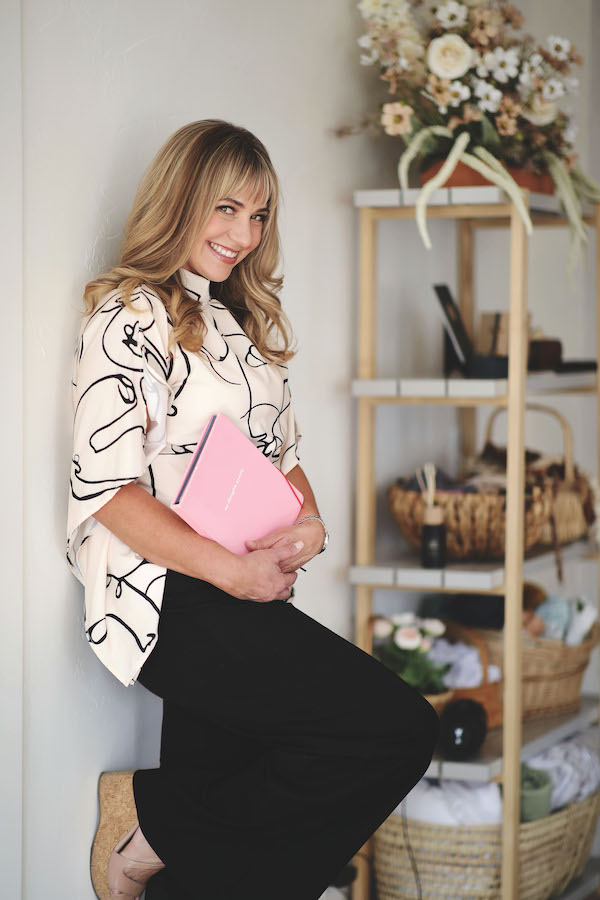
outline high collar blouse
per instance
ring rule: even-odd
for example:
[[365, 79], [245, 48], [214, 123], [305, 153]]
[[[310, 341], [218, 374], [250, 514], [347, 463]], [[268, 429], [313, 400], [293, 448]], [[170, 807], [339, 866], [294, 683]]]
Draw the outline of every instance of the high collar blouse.
[[200, 352], [189, 352], [176, 343], [169, 354], [168, 343], [172, 322], [159, 296], [144, 284], [132, 293], [132, 309], [125, 306], [119, 288], [111, 292], [89, 317], [83, 319], [77, 341], [72, 374], [73, 442], [67, 529], [67, 563], [85, 588], [85, 634], [94, 651], [111, 672], [125, 685], [133, 684], [158, 639], [158, 625], [167, 570], [135, 553], [93, 516], [124, 484], [135, 482], [169, 507], [207, 420], [215, 413], [225, 413], [285, 475], [299, 463], [298, 442], [301, 436], [292, 405], [287, 366], [266, 361], [226, 306], [210, 296], [210, 280], [182, 268], [179, 273], [188, 296], [199, 303], [207, 332]]

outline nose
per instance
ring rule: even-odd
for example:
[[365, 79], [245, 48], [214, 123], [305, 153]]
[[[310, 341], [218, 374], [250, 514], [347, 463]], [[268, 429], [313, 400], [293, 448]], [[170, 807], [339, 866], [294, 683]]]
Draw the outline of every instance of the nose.
[[252, 244], [252, 226], [250, 220], [239, 215], [231, 224], [228, 230], [228, 233], [234, 245], [235, 249], [246, 249]]

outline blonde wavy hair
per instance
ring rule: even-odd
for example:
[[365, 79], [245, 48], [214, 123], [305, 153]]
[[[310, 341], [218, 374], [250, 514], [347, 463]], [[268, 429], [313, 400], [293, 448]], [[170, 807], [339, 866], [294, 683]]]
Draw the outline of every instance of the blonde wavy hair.
[[85, 315], [90, 315], [110, 291], [119, 288], [126, 306], [132, 308], [131, 294], [143, 283], [155, 292], [164, 304], [172, 322], [169, 350], [177, 343], [192, 353], [202, 349], [206, 329], [198, 303], [187, 296], [178, 271], [188, 260], [194, 243], [209, 221], [218, 202], [239, 192], [248, 191], [269, 209], [259, 245], [235, 266], [225, 282], [211, 283], [211, 295], [229, 308], [259, 352], [270, 362], [285, 363], [295, 355], [291, 326], [278, 297], [284, 278], [274, 274], [280, 258], [280, 242], [277, 220], [280, 192], [278, 179], [264, 145], [250, 131], [225, 121], [208, 118], [183, 126], [166, 141], [144, 174], [125, 225], [118, 265], [86, 284], [84, 293]]

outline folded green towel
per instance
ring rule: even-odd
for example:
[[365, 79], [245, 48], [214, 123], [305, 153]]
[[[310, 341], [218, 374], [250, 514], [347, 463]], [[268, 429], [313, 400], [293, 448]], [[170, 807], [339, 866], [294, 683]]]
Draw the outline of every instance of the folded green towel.
[[552, 791], [552, 781], [549, 773], [544, 770], [531, 768], [522, 762], [521, 769], [521, 822], [528, 822], [549, 816]]

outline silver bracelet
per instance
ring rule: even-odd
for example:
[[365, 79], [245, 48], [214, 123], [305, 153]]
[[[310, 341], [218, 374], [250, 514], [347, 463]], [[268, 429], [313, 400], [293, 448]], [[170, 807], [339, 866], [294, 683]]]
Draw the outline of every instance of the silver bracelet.
[[325, 535], [323, 546], [319, 552], [320, 553], [324, 552], [328, 544], [329, 538], [329, 534], [327, 530], [326, 526], [323, 520], [320, 516], [316, 515], [307, 515], [295, 523], [297, 525], [301, 524], [306, 521], [311, 519], [315, 519], [319, 521], [322, 525], [324, 529]]

